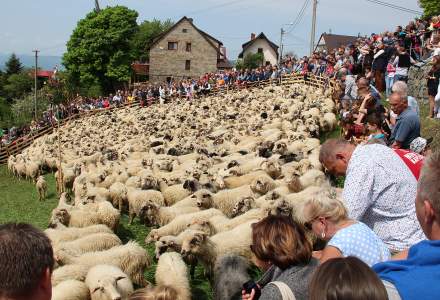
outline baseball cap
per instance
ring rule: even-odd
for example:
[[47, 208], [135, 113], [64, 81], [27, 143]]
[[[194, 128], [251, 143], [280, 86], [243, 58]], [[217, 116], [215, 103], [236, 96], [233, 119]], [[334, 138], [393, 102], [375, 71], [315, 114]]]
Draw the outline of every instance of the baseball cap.
[[420, 137], [416, 137], [410, 144], [410, 150], [414, 152], [419, 154], [424, 151], [427, 146], [431, 143], [433, 139], [432, 137], [427, 139]]

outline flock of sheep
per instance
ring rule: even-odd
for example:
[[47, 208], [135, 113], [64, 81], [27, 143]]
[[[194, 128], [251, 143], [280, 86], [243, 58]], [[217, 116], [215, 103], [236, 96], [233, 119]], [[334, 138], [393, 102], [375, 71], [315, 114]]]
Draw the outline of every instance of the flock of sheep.
[[[52, 212], [46, 232], [53, 244], [56, 265], [53, 274], [53, 299], [126, 299], [133, 289], [151, 284], [144, 279], [144, 273], [152, 264], [153, 259], [159, 259], [154, 279], [157, 286], [167, 286], [176, 290], [179, 300], [192, 299], [189, 278], [194, 275], [195, 265], [202, 264], [212, 285], [215, 299], [230, 299], [241, 291], [241, 285], [250, 278], [247, 272], [250, 264], [251, 225], [269, 214], [289, 214], [301, 222], [301, 202], [312, 194], [333, 189], [328, 185], [319, 160], [320, 132], [333, 130], [336, 125], [335, 105], [327, 92], [303, 85], [294, 85], [287, 87], [273, 86], [218, 96], [209, 96], [192, 102], [186, 100], [144, 108], [125, 108], [71, 121], [52, 134], [41, 137], [19, 155], [9, 157], [8, 168], [14, 175], [34, 179], [42, 201], [48, 189], [42, 172], [56, 171], [57, 189], [60, 195], [58, 206]], [[121, 213], [128, 213], [130, 225], [136, 217], [145, 227], [145, 242], [155, 244], [155, 257], [150, 257], [146, 250], [133, 240], [123, 245], [117, 234]]]

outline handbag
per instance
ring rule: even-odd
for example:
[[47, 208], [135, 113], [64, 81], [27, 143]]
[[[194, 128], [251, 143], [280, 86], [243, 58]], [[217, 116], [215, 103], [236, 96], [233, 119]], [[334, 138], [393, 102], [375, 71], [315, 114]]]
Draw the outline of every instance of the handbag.
[[282, 300], [296, 300], [296, 299], [292, 291], [289, 287], [288, 285], [283, 282], [279, 281], [274, 281], [269, 283], [275, 285], [279, 290], [281, 294], [282, 298]]

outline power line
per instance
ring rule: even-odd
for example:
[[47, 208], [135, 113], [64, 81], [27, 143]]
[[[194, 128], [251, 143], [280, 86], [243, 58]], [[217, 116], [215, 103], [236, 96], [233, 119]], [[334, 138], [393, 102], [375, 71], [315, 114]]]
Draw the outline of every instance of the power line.
[[407, 8], [390, 3], [378, 0], [365, 0], [371, 3], [377, 4], [382, 6], [409, 13], [414, 14], [422, 15], [423, 14], [422, 12]]
[[212, 6], [197, 10], [191, 11], [186, 13], [187, 16], [191, 16], [194, 15], [207, 11], [218, 8], [220, 8], [233, 5], [240, 2], [244, 2], [241, 0], [235, 0], [224, 3], [218, 4]]
[[290, 34], [289, 33], [291, 32], [298, 26], [301, 21], [308, 6], [310, 2], [310, 0], [305, 0], [300, 11], [297, 16], [293, 23], [292, 28], [288, 31], [284, 33]]

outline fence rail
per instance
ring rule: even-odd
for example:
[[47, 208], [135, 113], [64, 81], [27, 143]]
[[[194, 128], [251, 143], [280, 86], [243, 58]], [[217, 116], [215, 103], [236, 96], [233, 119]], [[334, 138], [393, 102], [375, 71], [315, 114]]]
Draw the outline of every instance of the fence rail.
[[[250, 82], [245, 84], [212, 88], [208, 95], [216, 95], [251, 88], [263, 87], [271, 85], [281, 85], [283, 86], [297, 83], [306, 84], [320, 88], [327, 88], [334, 89], [336, 83], [332, 79], [311, 74], [304, 75], [298, 74], [293, 74], [289, 75], [286, 75], [276, 80], [269, 80]], [[0, 145], [0, 165], [6, 163], [10, 155], [15, 155], [20, 153], [32, 144], [34, 140], [44, 135], [52, 133], [58, 124], [55, 126], [47, 126], [31, 132], [31, 133], [14, 141], [8, 145]], [[140, 102], [138, 100], [130, 103], [126, 103], [119, 106], [113, 106], [107, 109], [96, 109], [79, 113], [59, 121], [59, 126], [61, 126], [72, 120], [109, 111], [130, 107], [139, 106]]]

